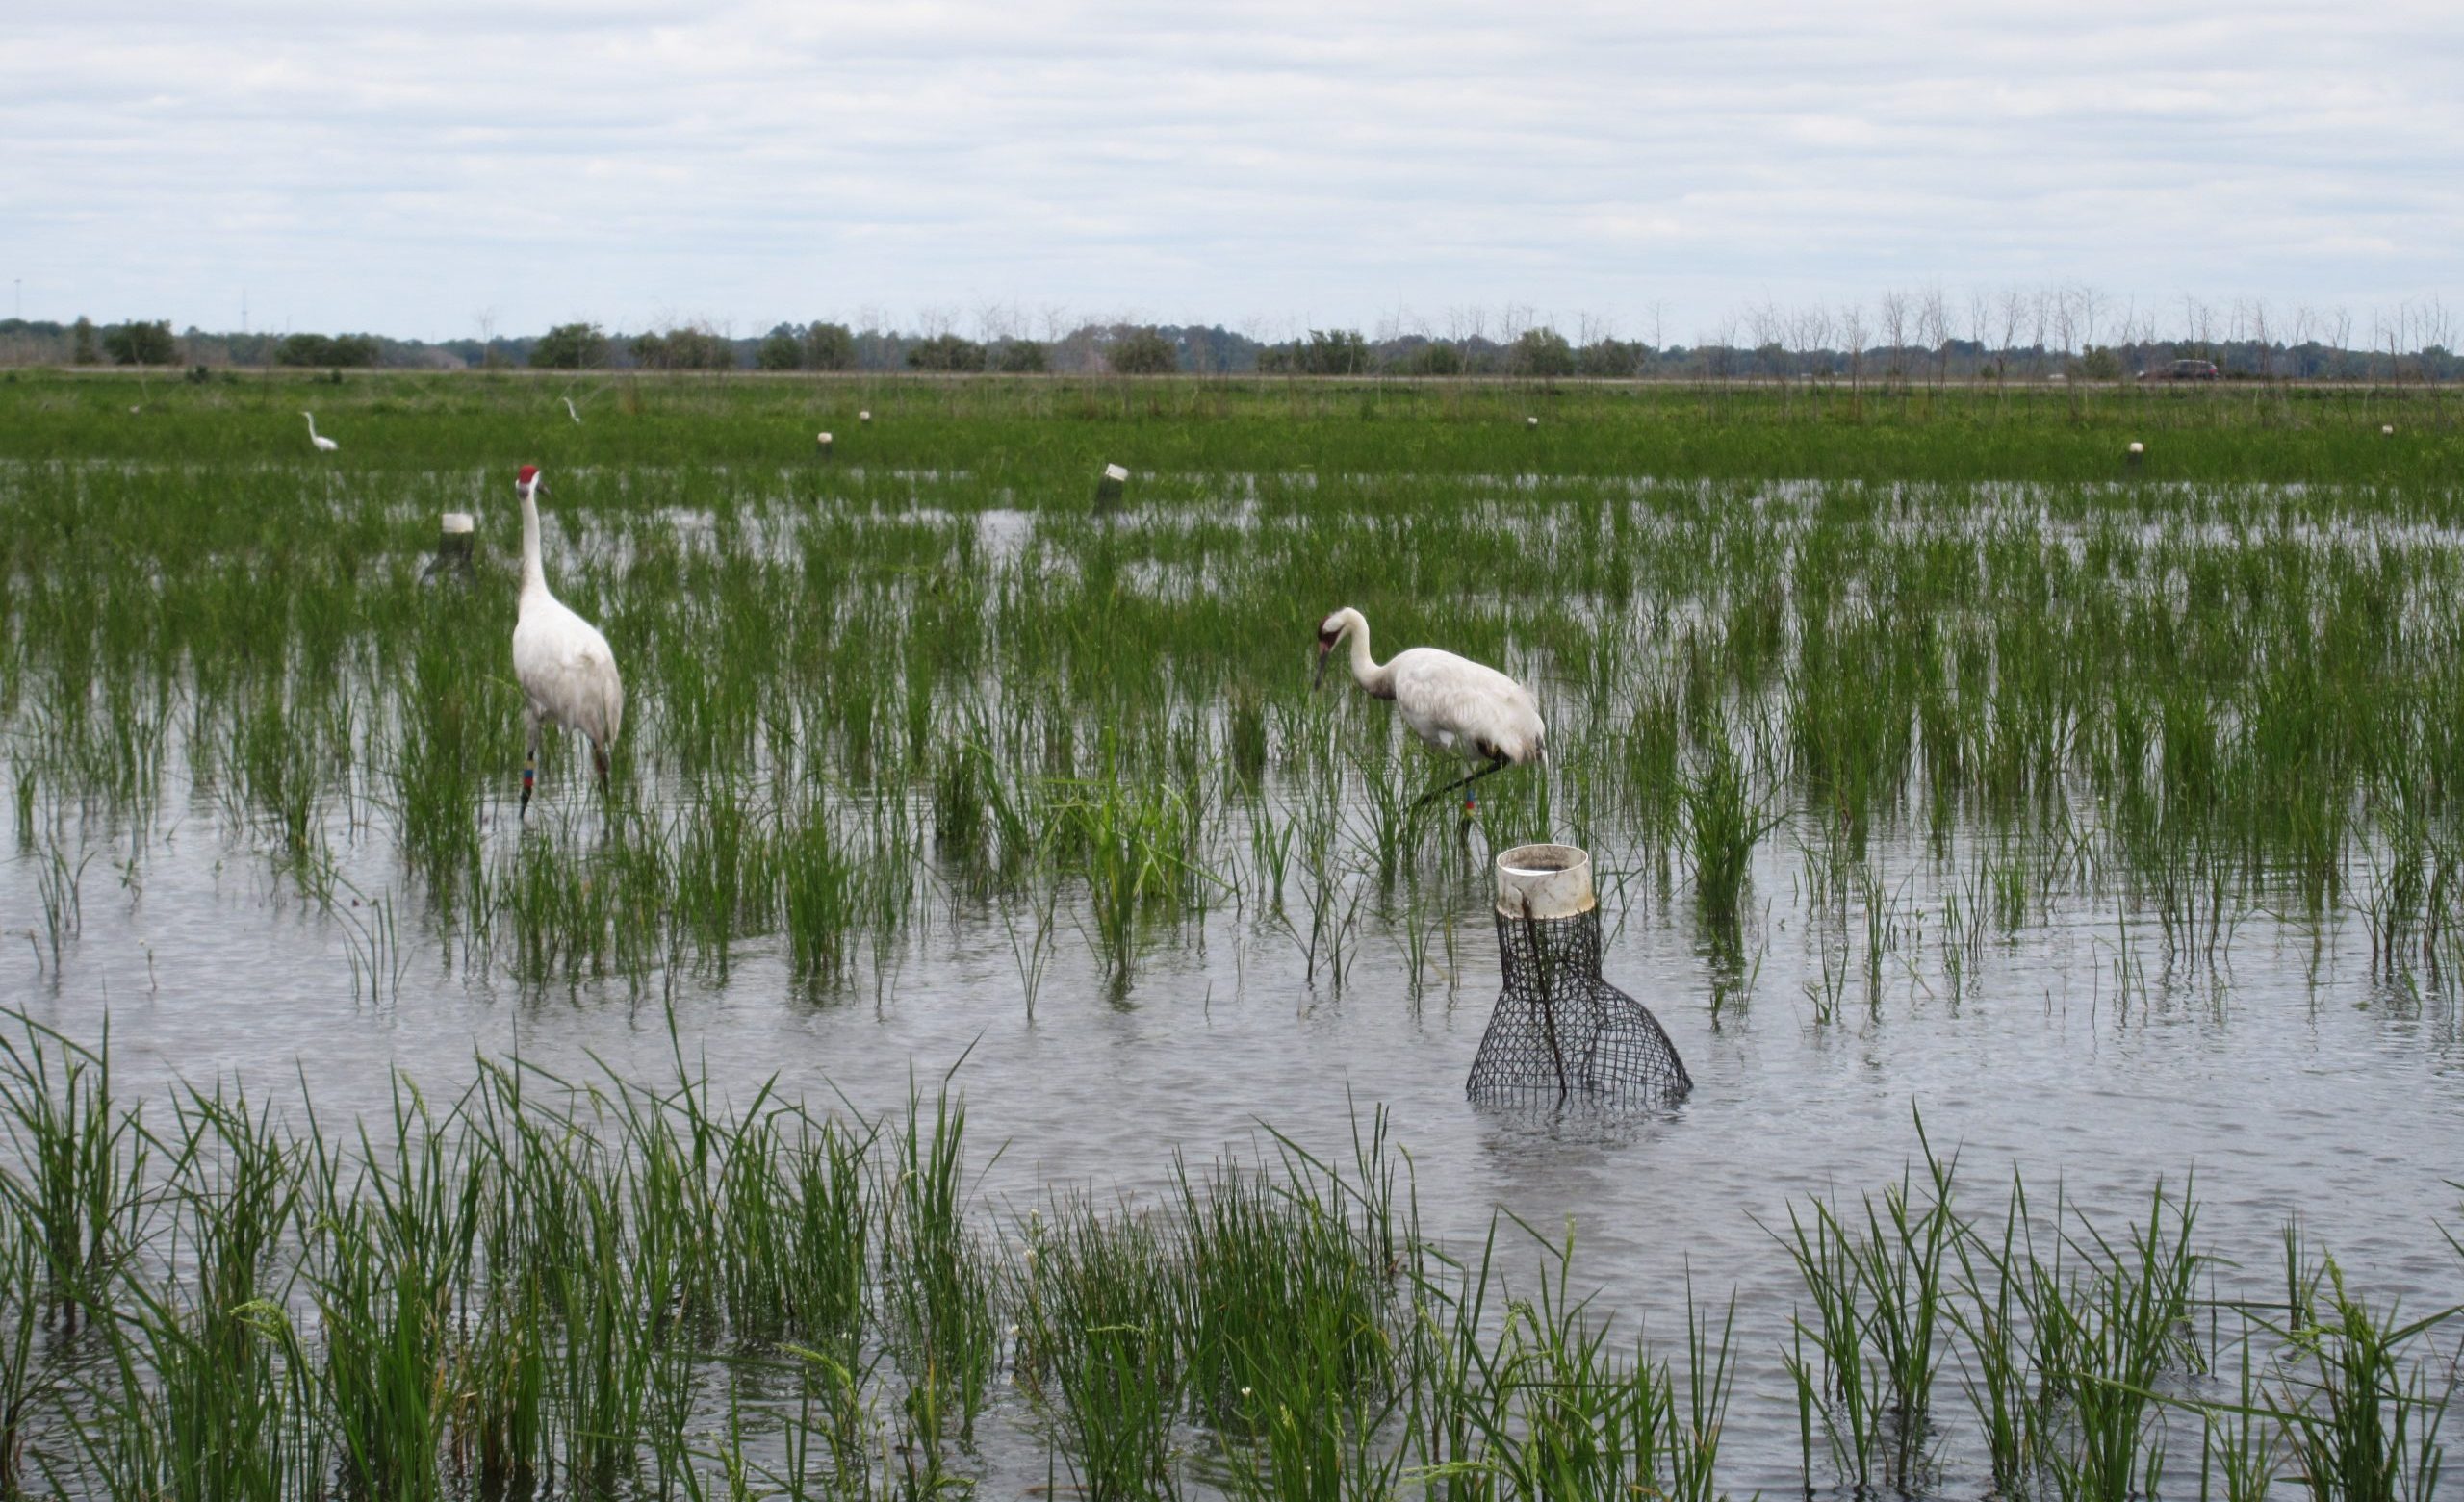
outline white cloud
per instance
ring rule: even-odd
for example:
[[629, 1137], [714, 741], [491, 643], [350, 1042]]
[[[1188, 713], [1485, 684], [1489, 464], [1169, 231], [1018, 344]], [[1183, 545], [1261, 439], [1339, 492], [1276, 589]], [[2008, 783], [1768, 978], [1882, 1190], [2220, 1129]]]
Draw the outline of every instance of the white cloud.
[[752, 329], [783, 317], [1006, 303], [1242, 321], [1375, 323], [1402, 308], [1435, 323], [1464, 306], [1531, 305], [1564, 318], [1660, 306], [1673, 330], [1772, 298], [1868, 299], [1886, 286], [2088, 280], [2118, 297], [2365, 305], [2454, 292], [2464, 223], [2464, 23], [2451, 5], [1784, 4], [1415, 5], [845, 4], [230, 4], [42, 3], [11, 23], [0, 82], [0, 274], [24, 278], [29, 316], [164, 316], [218, 327], [235, 322], [244, 286], [259, 326], [467, 334], [483, 307], [509, 330], [579, 315], [625, 326], [674, 314]]

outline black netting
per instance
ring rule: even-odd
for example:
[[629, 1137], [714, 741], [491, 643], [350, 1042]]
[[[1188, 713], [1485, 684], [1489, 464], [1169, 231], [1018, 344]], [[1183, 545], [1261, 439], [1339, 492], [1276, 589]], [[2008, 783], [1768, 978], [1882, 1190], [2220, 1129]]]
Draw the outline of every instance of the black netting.
[[1475, 1102], [1516, 1104], [1587, 1103], [1646, 1108], [1675, 1103], [1690, 1091], [1690, 1078], [1662, 1028], [1644, 1006], [1601, 979], [1601, 920], [1596, 907], [1571, 918], [1543, 919], [1497, 914], [1504, 985], [1471, 1069], [1467, 1090]]

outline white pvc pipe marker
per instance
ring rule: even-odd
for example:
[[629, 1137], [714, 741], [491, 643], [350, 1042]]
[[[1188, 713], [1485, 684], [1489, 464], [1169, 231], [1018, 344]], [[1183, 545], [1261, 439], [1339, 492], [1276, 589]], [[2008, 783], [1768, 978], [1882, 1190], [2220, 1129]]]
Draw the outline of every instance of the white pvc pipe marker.
[[1498, 855], [1496, 862], [1498, 884], [1497, 911], [1508, 917], [1546, 920], [1574, 917], [1589, 911], [1596, 905], [1588, 853], [1579, 848], [1555, 844], [1535, 844], [1512, 848]]

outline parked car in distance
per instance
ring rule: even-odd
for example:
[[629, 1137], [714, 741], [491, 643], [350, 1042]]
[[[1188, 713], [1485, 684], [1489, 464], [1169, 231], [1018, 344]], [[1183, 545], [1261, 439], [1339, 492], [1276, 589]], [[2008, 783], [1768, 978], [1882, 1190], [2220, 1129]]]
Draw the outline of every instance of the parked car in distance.
[[2143, 381], [2173, 380], [2219, 380], [2221, 372], [2214, 362], [2196, 359], [2176, 359], [2168, 366], [2141, 371], [2137, 378]]

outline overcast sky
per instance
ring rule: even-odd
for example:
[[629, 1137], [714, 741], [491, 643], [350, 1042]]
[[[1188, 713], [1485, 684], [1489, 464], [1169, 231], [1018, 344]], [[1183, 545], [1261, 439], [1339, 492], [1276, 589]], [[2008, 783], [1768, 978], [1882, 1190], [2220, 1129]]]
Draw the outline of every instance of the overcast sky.
[[1983, 3], [1394, 4], [760, 3], [11, 0], [0, 13], [0, 269], [30, 318], [161, 317], [212, 328], [251, 327], [447, 337], [585, 318], [623, 328], [699, 319], [740, 335], [816, 316], [975, 329], [988, 307], [1016, 308], [1030, 331], [1090, 316], [1217, 322], [1265, 335], [1319, 324], [1445, 329], [1475, 310], [1527, 309], [1573, 333], [1587, 316], [1636, 336], [1686, 343], [1746, 308], [1871, 300], [1886, 289], [2092, 283], [2118, 307], [2265, 299], [2279, 326], [2297, 305], [2370, 310], [2464, 293], [2464, 5], [2455, 0]]

